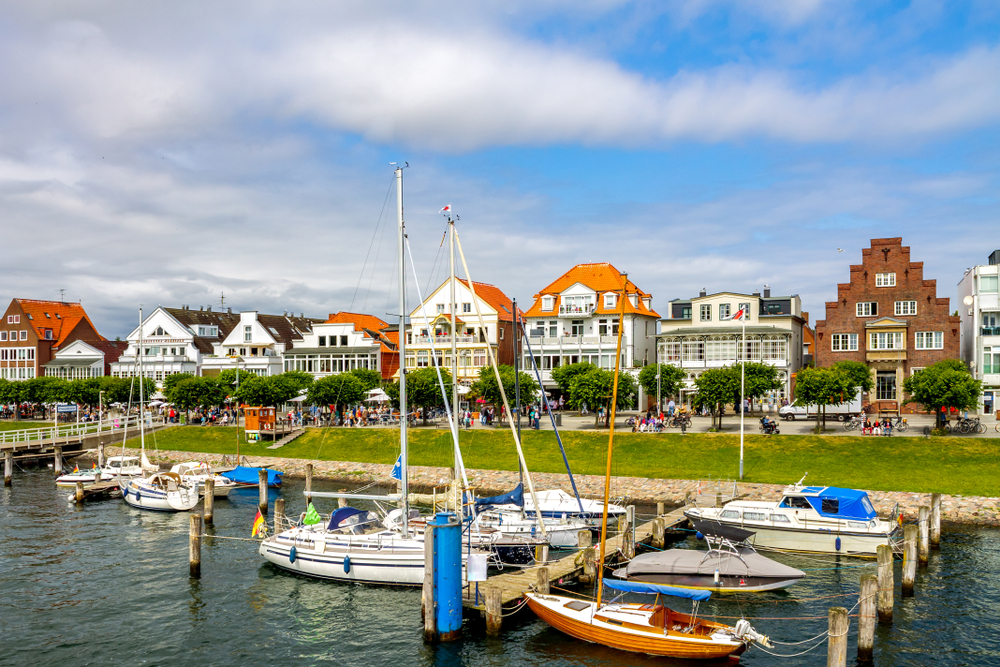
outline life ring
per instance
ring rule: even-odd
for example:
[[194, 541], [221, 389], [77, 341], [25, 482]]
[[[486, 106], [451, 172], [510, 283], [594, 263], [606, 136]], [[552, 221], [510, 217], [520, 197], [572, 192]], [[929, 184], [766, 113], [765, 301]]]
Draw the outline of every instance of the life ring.
[[351, 561], [349, 556], [345, 556], [343, 562], [343, 567], [345, 574], [349, 574], [351, 570]]
[[294, 563], [297, 557], [297, 550], [295, 546], [292, 546], [289, 553], [289, 560], [290, 564]]

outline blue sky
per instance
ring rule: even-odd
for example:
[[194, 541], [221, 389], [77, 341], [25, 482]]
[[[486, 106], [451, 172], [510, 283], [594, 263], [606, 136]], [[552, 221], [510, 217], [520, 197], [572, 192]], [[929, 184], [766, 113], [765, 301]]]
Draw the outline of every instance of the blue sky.
[[435, 259], [444, 223], [437, 211], [448, 202], [456, 208], [474, 279], [496, 284], [523, 302], [578, 261], [611, 261], [654, 295], [654, 308], [706, 289], [799, 293], [815, 321], [872, 237], [901, 236], [945, 296], [953, 298], [961, 273], [999, 247], [997, 189], [1000, 170], [1000, 5], [994, 2], [874, 2], [681, 0], [663, 3], [605, 0], [487, 3], [435, 2], [318, 2], [117, 3], [97, 1], [7, 4], [0, 19], [0, 202], [3, 212], [2, 297], [81, 298], [105, 336], [125, 335], [138, 305], [217, 305], [222, 291], [233, 308], [320, 315], [355, 307], [383, 316], [393, 297], [393, 250], [378, 225], [393, 161], [404, 161], [408, 226], [421, 283], [444, 278]]

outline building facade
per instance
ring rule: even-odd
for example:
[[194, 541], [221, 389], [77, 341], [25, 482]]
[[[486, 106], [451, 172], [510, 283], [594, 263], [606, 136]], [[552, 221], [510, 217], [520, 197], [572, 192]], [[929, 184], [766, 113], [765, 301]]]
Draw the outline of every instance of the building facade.
[[379, 371], [384, 379], [388, 379], [398, 372], [398, 326], [392, 326], [375, 316], [356, 313], [341, 312], [332, 314], [325, 322], [314, 324], [311, 331], [304, 334], [302, 342], [284, 354], [284, 370], [308, 372], [319, 378], [360, 368]]
[[125, 341], [94, 341], [86, 342], [78, 340], [60, 348], [56, 351], [52, 360], [44, 365], [45, 376], [52, 376], [70, 380], [95, 378], [110, 375], [111, 364], [117, 361], [128, 345]]
[[[686, 372], [680, 392], [682, 402], [689, 403], [689, 397], [698, 391], [694, 382], [705, 370], [733, 365], [741, 361], [765, 363], [776, 367], [782, 387], [762, 399], [773, 407], [791, 395], [792, 376], [802, 366], [805, 351], [804, 330], [806, 324], [799, 295], [773, 296], [766, 285], [763, 291], [750, 294], [727, 292], [708, 294], [704, 289], [695, 299], [670, 301], [668, 318], [660, 320], [660, 335], [656, 338], [659, 363], [677, 365]], [[741, 309], [748, 314], [745, 322], [732, 319]]]
[[105, 342], [104, 338], [99, 334], [80, 303], [19, 299], [13, 299], [0, 320], [0, 378], [11, 380], [24, 380], [45, 375], [45, 368], [56, 352], [75, 341], [95, 342]]
[[967, 363], [974, 377], [983, 382], [983, 392], [979, 404], [979, 414], [995, 414], [1000, 395], [1000, 294], [997, 289], [1000, 278], [1000, 249], [991, 254], [987, 264], [974, 267], [966, 272], [958, 286], [959, 308], [961, 323], [960, 346], [961, 359]]
[[911, 261], [910, 248], [902, 245], [901, 237], [871, 240], [871, 247], [862, 250], [862, 264], [850, 265], [850, 282], [837, 285], [837, 301], [826, 302], [826, 319], [815, 322], [815, 358], [817, 367], [827, 367], [840, 360], [860, 361], [870, 367], [874, 380], [874, 389], [866, 398], [876, 411], [915, 411], [915, 405], [904, 406], [903, 381], [911, 374], [943, 359], [959, 359], [960, 317], [951, 315], [949, 299], [936, 297], [936, 281], [923, 278], [923, 263]]
[[[639, 368], [654, 361], [654, 337], [659, 316], [652, 308], [652, 296], [625, 278], [621, 272], [609, 263], [586, 263], [575, 266], [537, 293], [531, 306], [524, 315], [529, 344], [546, 390], [558, 394], [558, 388], [551, 376], [552, 369], [568, 364], [589, 362], [607, 370], [614, 370], [622, 306], [619, 300], [624, 282], [626, 296], [622, 341], [621, 368], [637, 377]], [[528, 351], [524, 348], [522, 367], [530, 372], [532, 367]]]

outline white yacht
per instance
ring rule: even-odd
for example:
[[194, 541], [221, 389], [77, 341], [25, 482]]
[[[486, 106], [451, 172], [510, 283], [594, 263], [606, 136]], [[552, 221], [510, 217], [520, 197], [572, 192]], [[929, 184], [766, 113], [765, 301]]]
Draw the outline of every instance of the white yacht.
[[77, 471], [60, 476], [55, 480], [58, 487], [74, 487], [78, 481], [88, 485], [99, 481], [114, 481], [121, 477], [126, 480], [134, 476], [141, 476], [143, 472], [139, 457], [121, 456], [112, 456], [107, 459], [104, 467], [99, 469], [95, 468]]
[[[507, 536], [527, 536], [533, 538], [538, 537], [538, 520], [517, 509], [518, 510], [508, 510], [490, 509], [478, 513], [473, 522], [473, 528], [479, 531], [490, 529], [499, 531]], [[579, 533], [584, 530], [591, 532], [592, 527], [582, 520], [543, 518], [549, 545], [557, 549], [579, 549]]]
[[142, 509], [161, 511], [187, 511], [193, 509], [200, 499], [199, 484], [186, 482], [176, 473], [165, 472], [152, 474], [149, 478], [135, 477], [122, 484], [123, 499], [131, 506]]
[[199, 485], [201, 496], [205, 494], [205, 483], [210, 477], [214, 482], [214, 488], [213, 497], [227, 497], [232, 489], [238, 486], [235, 481], [214, 472], [209, 464], [197, 461], [190, 461], [177, 464], [171, 467], [170, 472], [179, 475], [182, 481], [194, 485]]
[[684, 513], [689, 519], [716, 522], [753, 531], [754, 535], [746, 541], [755, 548], [797, 552], [836, 553], [855, 556], [874, 557], [878, 546], [884, 544], [897, 548], [901, 531], [897, 522], [897, 509], [891, 520], [879, 519], [866, 492], [836, 487], [802, 486], [800, 482], [786, 488], [780, 501], [774, 502], [735, 500], [719, 508], [693, 508]]

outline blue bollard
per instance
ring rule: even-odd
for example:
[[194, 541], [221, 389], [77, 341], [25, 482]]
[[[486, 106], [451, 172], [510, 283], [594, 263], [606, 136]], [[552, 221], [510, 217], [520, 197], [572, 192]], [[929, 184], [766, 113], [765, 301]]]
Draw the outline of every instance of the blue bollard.
[[436, 628], [438, 641], [452, 641], [458, 639], [461, 635], [463, 617], [462, 596], [463, 585], [462, 574], [462, 539], [461, 524], [455, 514], [450, 512], [437, 513], [434, 520], [427, 524], [434, 526], [434, 550], [433, 563], [434, 599], [436, 610]]

